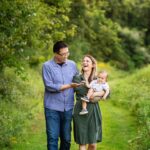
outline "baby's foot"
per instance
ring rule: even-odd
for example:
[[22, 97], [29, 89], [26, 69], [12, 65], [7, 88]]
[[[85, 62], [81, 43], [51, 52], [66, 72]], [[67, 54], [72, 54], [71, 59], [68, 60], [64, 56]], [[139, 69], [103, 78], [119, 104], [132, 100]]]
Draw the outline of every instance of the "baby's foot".
[[81, 100], [88, 102], [89, 102], [89, 100], [87, 96], [83, 96], [85, 97], [81, 97]]
[[78, 114], [83, 115], [88, 114], [88, 113], [87, 109], [82, 109], [82, 111]]

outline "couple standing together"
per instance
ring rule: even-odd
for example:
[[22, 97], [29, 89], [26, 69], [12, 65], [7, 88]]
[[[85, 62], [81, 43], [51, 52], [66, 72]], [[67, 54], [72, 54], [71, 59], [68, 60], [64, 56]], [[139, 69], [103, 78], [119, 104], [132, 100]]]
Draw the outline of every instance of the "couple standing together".
[[[91, 93], [88, 93], [89, 89], [86, 83], [89, 82], [89, 83], [95, 78], [96, 74], [96, 60], [92, 56], [88, 55], [84, 55], [82, 62], [82, 69], [79, 75], [75, 62], [68, 60], [69, 52], [68, 47], [63, 41], [59, 41], [54, 44], [53, 49], [54, 55], [53, 59], [48, 61], [43, 64], [42, 72], [43, 80], [45, 88], [44, 98], [45, 118], [46, 122], [47, 144], [47, 150], [58, 150], [58, 141], [60, 137], [60, 150], [70, 150], [71, 136], [71, 122], [73, 116], [74, 136], [75, 141], [79, 146], [79, 150], [86, 150], [86, 145], [88, 145], [88, 150], [96, 150], [96, 143], [102, 141], [102, 133], [101, 112], [98, 104]], [[74, 107], [74, 91], [76, 95], [76, 103]], [[82, 100], [86, 99], [91, 100], [87, 103], [83, 102]], [[106, 97], [106, 96], [104, 91], [99, 94]], [[107, 75], [104, 73], [103, 77], [106, 78]], [[85, 83], [81, 81], [87, 81]], [[85, 111], [87, 113], [81, 113]]]

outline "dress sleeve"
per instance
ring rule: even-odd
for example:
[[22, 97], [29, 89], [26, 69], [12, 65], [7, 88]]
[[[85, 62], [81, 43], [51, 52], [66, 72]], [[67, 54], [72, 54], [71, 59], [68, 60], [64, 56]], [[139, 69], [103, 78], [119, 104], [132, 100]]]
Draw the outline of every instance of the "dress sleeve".
[[73, 78], [73, 81], [71, 82], [76, 83], [80, 83], [79, 75], [75, 75]]

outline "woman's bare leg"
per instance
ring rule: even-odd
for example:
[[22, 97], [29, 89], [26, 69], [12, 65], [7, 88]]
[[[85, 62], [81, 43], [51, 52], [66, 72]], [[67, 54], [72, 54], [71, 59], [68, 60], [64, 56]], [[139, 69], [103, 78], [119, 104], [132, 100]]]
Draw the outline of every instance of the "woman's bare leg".
[[89, 144], [88, 146], [88, 150], [96, 150], [96, 144], [95, 143], [93, 144]]
[[86, 150], [86, 145], [79, 145], [79, 150]]

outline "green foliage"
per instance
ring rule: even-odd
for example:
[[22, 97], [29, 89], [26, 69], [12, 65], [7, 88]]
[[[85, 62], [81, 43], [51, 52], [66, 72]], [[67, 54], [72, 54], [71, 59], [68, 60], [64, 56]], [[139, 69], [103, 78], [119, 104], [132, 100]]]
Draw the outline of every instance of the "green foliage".
[[150, 111], [150, 107], [149, 96], [150, 98], [149, 89], [150, 81], [149, 76], [150, 70], [150, 66], [147, 67], [146, 67], [142, 70], [138, 70], [132, 75], [129, 74], [128, 77], [121, 79], [116, 81], [116, 80], [113, 81], [111, 86], [113, 87], [112, 89], [113, 93], [111, 99], [115, 105], [123, 106], [128, 110], [136, 117], [139, 128], [139, 132], [137, 136], [129, 141], [129, 142], [131, 149], [142, 149], [140, 150], [148, 149], [150, 145], [150, 140], [149, 142], [150, 136]]
[[77, 62], [81, 62], [81, 61], [83, 57], [83, 55], [90, 53], [89, 48], [90, 50], [90, 43], [89, 45], [88, 41], [82, 40], [82, 38], [78, 38], [80, 39], [74, 39], [76, 40], [72, 41], [72, 45], [71, 43], [69, 47], [71, 53], [70, 54], [70, 58], [76, 61]]
[[26, 1], [21, 0], [21, 1], [16, 0], [14, 1], [2, 0], [0, 3], [0, 11], [1, 9], [0, 20], [1, 23], [0, 28], [0, 68], [1, 70], [5, 68], [5, 66], [11, 66], [18, 67], [22, 66], [21, 62], [25, 62], [27, 63], [31, 62], [30, 59], [32, 55], [36, 55], [36, 57], [40, 57], [40, 55], [46, 55], [46, 57], [54, 41], [66, 38], [66, 36], [73, 36], [75, 31], [75, 26], [71, 25], [73, 24], [68, 25], [69, 19], [67, 15], [71, 9], [69, 8], [70, 2], [67, 0], [57, 3], [53, 0], [53, 5], [47, 5], [47, 3], [35, 0], [33, 1], [28, 0]]
[[149, 19], [150, 7], [150, 1], [148, 0], [131, 0], [133, 1], [127, 0], [122, 1], [118, 0], [112, 0], [107, 2], [107, 7], [105, 7], [107, 17], [112, 19], [113, 21], [118, 22], [121, 26], [135, 29], [135, 28], [141, 32], [141, 30], [144, 34], [143, 38], [142, 36], [142, 41], [144, 41], [144, 43], [143, 45], [147, 47], [145, 47], [147, 52], [148, 52], [148, 50], [147, 48], [150, 44], [150, 23]]
[[37, 111], [37, 107], [39, 104], [39, 98], [41, 101], [43, 91], [42, 90], [43, 87], [40, 88], [41, 82], [42, 81], [37, 78], [42, 78], [33, 72], [35, 71], [30, 71], [31, 75], [29, 74], [24, 81], [19, 77], [18, 78], [14, 72], [14, 69], [7, 68], [4, 72], [5, 77], [4, 78], [2, 73], [0, 76], [0, 111], [1, 115], [0, 120], [0, 136], [1, 134], [0, 141], [0, 146], [1, 148], [6, 147], [10, 148], [13, 144], [17, 143], [19, 137], [21, 138], [24, 134], [26, 131], [26, 126], [28, 122], [32, 120]]
[[[0, 67], [1, 70], [8, 66], [12, 66], [19, 68], [25, 64], [35, 62], [34, 56], [37, 58], [36, 62], [37, 62], [41, 55], [47, 59], [47, 56], [52, 55], [51, 49], [54, 42], [58, 40], [67, 40], [71, 47], [76, 47], [75, 41], [82, 43], [80, 47], [76, 49], [78, 55], [87, 52], [95, 56], [98, 60], [102, 60], [106, 62], [110, 62], [114, 65], [122, 69], [126, 69], [127, 70], [142, 66], [150, 62], [150, 55], [148, 51], [149, 45], [149, 20], [148, 16], [150, 7], [149, 2], [145, 0], [141, 2], [140, 0], [128, 1], [129, 0], [121, 1], [117, 0], [107, 1], [106, 0], [100, 1], [76, 0], [68, 1], [70, 0], [58, 1], [46, 0], [42, 1], [38, 0], [28, 1], [22, 1], [14, 0], [13, 2], [8, 0], [2, 0], [0, 3], [0, 8], [1, 12], [0, 17]], [[76, 60], [79, 57], [75, 55], [71, 57]], [[130, 31], [127, 33], [124, 27], [126, 27]], [[134, 53], [132, 58], [129, 52]], [[140, 14], [136, 12], [140, 10]], [[133, 38], [137, 35], [138, 38]], [[135, 27], [135, 30], [131, 29]], [[128, 40], [128, 34], [130, 37]], [[34, 63], [38, 65], [40, 63]]]
[[144, 45], [144, 33], [142, 31], [138, 31], [135, 29], [132, 30], [127, 28], [120, 28], [119, 31], [119, 36], [120, 36], [122, 40], [122, 44], [124, 51], [128, 57], [129, 58], [125, 61], [130, 61], [132, 63], [132, 67], [129, 68], [139, 67], [143, 66], [143, 63], [147, 64], [150, 63], [150, 56], [146, 48], [146, 47], [142, 46]]
[[29, 3], [22, 1], [8, 1], [2, 0], [0, 3], [0, 8], [1, 12], [0, 17], [1, 24], [0, 29], [0, 47], [1, 51], [0, 56], [0, 63], [1, 69], [5, 66], [16, 66], [18, 62], [18, 58], [19, 59], [23, 57], [23, 53], [25, 49], [26, 46], [32, 43], [32, 34], [34, 33], [34, 29], [32, 25], [32, 20], [35, 16], [34, 10], [35, 11], [37, 5], [34, 6], [36, 7], [30, 7], [32, 6], [31, 3]]
[[[73, 23], [77, 26], [77, 30], [74, 38], [68, 40], [72, 46], [70, 47], [76, 47], [75, 41], [79, 41], [82, 43], [83, 47], [88, 48], [86, 51], [94, 56], [99, 60], [106, 61], [104, 62], [109, 62], [113, 65], [121, 69], [130, 70], [138, 67], [142, 67], [144, 64], [148, 64], [150, 61], [150, 55], [148, 52], [148, 48], [144, 46], [145, 33], [145, 29], [138, 31], [138, 29], [128, 29], [128, 34], [122, 26], [127, 25], [128, 17], [128, 11], [132, 12], [132, 8], [137, 6], [136, 1], [132, 2], [124, 1], [126, 2], [116, 0], [110, 1], [92, 1], [92, 2], [85, 0], [82, 1], [74, 0], [71, 5], [71, 10], [70, 17]], [[76, 53], [83, 55], [83, 48], [81, 49], [77, 48]], [[127, 8], [127, 10], [123, 8]], [[76, 56], [73, 57], [76, 58]]]
[[[71, 16], [73, 23], [77, 26], [78, 26], [76, 35], [81, 42], [79, 43], [85, 43], [84, 46], [85, 48], [89, 48], [85, 51], [93, 55], [99, 60], [110, 61], [111, 59], [114, 63], [115, 61], [113, 60], [116, 60], [121, 63], [122, 58], [122, 53], [124, 54], [122, 50], [121, 51], [120, 39], [119, 39], [117, 34], [118, 26], [117, 24], [112, 22], [110, 19], [106, 19], [104, 15], [104, 11], [102, 10], [103, 4], [101, 3], [81, 1], [75, 0], [72, 4], [72, 9]], [[75, 51], [80, 51], [82, 55], [82, 53], [83, 49], [78, 49]], [[71, 44], [72, 44], [76, 43], [72, 39]], [[88, 46], [85, 44], [89, 42]], [[77, 12], [76, 10], [78, 10], [78, 14]]]

